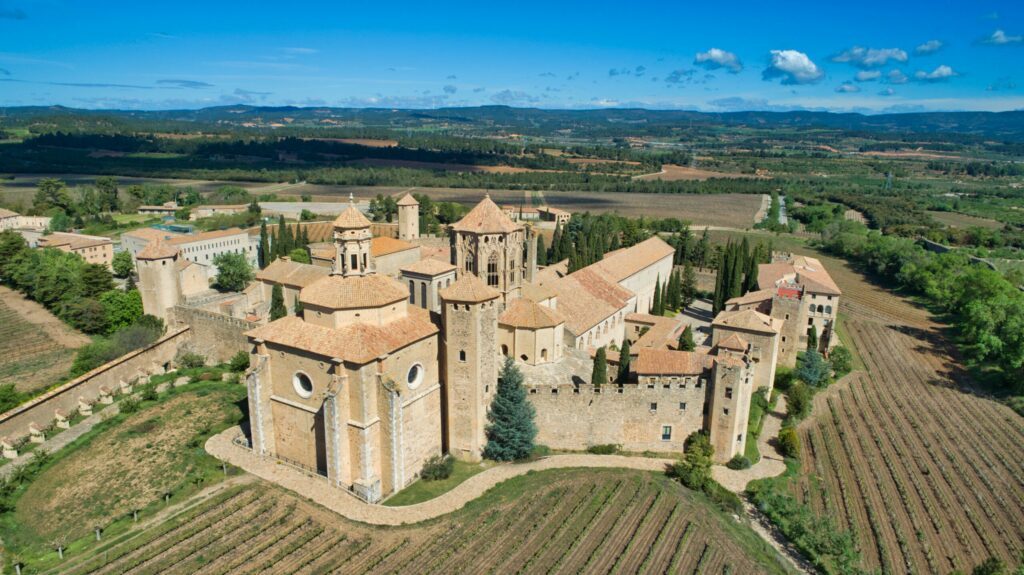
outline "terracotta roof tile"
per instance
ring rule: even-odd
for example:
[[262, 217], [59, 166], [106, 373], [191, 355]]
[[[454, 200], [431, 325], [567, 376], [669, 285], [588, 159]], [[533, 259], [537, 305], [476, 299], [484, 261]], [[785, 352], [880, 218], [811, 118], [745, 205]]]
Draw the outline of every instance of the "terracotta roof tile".
[[329, 275], [313, 282], [301, 290], [299, 297], [301, 303], [332, 309], [353, 309], [382, 307], [409, 298], [409, 292], [405, 286], [396, 280], [387, 276], [375, 275], [342, 277], [337, 275]]
[[[659, 261], [674, 254], [674, 248], [656, 236], [628, 248], [623, 248], [606, 254], [602, 260], [587, 267], [602, 273], [615, 282], [620, 282]], [[663, 283], [668, 278], [662, 278]]]
[[403, 267], [399, 271], [428, 276], [434, 276], [452, 272], [456, 269], [455, 265], [435, 259], [422, 259], [418, 261]]
[[477, 303], [491, 300], [497, 298], [501, 295], [498, 291], [488, 286], [481, 280], [471, 273], [465, 273], [450, 286], [438, 291], [442, 300], [447, 301], [470, 303]]
[[528, 282], [524, 282], [521, 287], [521, 296], [537, 303], [557, 297], [557, 293], [552, 287]]
[[148, 243], [136, 256], [136, 260], [151, 260], [169, 258], [175, 257], [179, 252], [178, 248], [172, 245], [165, 243], [162, 239], [157, 239]]
[[708, 355], [700, 353], [670, 350], [650, 349], [637, 349], [636, 357], [631, 363], [631, 367], [638, 375], [699, 375], [714, 365], [714, 358]]
[[804, 256], [794, 256], [790, 261], [761, 264], [758, 271], [758, 282], [760, 287], [779, 286], [785, 279], [804, 286], [807, 290], [816, 293], [831, 295], [841, 295], [841, 291], [835, 283], [821, 262], [815, 258]]
[[749, 309], [744, 310], [730, 311], [722, 311], [713, 319], [712, 326], [718, 326], [734, 328], [763, 333], [770, 333], [775, 334], [779, 332], [783, 320], [772, 318], [762, 313]]
[[584, 269], [548, 284], [557, 292], [559, 312], [565, 317], [566, 325], [573, 334], [580, 335], [626, 307], [633, 294], [617, 284], [590, 270]]
[[726, 304], [739, 305], [745, 305], [754, 303], [758, 303], [770, 300], [773, 298], [775, 290], [770, 288], [748, 292], [747, 294], [726, 300]]
[[333, 222], [333, 227], [343, 229], [351, 229], [370, 228], [371, 222], [352, 204], [341, 213]]
[[38, 244], [42, 247], [50, 247], [67, 246], [71, 249], [74, 250], [103, 245], [113, 243], [110, 238], [80, 234], [60, 232], [53, 233], [39, 237]]
[[403, 197], [398, 200], [396, 206], [418, 206], [419, 202], [415, 199], [411, 193], [406, 193]]
[[418, 248], [416, 246], [403, 240], [387, 237], [374, 237], [371, 241], [371, 254], [375, 257], [379, 257], [406, 250]]
[[519, 298], [512, 301], [507, 308], [498, 318], [499, 324], [508, 325], [518, 328], [535, 329], [550, 328], [564, 323], [564, 320], [558, 312], [529, 300], [525, 298]]
[[327, 358], [338, 358], [348, 362], [362, 365], [384, 355], [398, 350], [437, 333], [438, 329], [429, 319], [429, 312], [410, 305], [408, 316], [388, 323], [382, 326], [360, 323], [351, 324], [338, 329], [311, 324], [296, 316], [287, 316], [245, 333], [251, 338], [311, 352]]
[[121, 234], [121, 237], [130, 237], [137, 238], [148, 241], [158, 240], [156, 239], [167, 240], [173, 238], [182, 236], [183, 234], [155, 228], [139, 228], [139, 229], [128, 231]]
[[746, 351], [748, 348], [748, 342], [736, 333], [731, 333], [716, 344], [716, 347], [726, 349], [740, 351]]
[[218, 230], [178, 236], [168, 239], [168, 243], [175, 245], [180, 245], [203, 241], [211, 240], [243, 234], [248, 235], [248, 232], [239, 228], [230, 228], [223, 230]]
[[7, 209], [1, 208], [0, 209], [0, 218], [5, 218], [18, 216], [19, 214], [13, 211]]
[[487, 195], [465, 216], [453, 225], [452, 229], [463, 232], [482, 233], [507, 233], [519, 230], [522, 226], [515, 224]]
[[263, 281], [301, 289], [331, 274], [329, 268], [301, 263], [281, 258], [273, 262], [264, 269], [257, 272], [256, 279]]

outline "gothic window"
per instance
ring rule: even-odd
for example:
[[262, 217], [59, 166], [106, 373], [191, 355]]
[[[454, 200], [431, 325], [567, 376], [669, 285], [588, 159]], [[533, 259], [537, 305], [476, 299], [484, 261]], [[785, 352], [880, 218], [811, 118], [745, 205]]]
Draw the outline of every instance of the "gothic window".
[[409, 299], [409, 303], [415, 303], [414, 297], [415, 293], [415, 284], [413, 280], [409, 280], [409, 293], [410, 291]]
[[498, 276], [498, 258], [497, 253], [492, 253], [489, 257], [487, 265], [487, 285], [494, 287], [499, 285]]
[[474, 261], [473, 254], [470, 252], [466, 254], [465, 261], [465, 271], [469, 273], [474, 273]]
[[420, 284], [420, 292], [421, 304], [423, 307], [427, 307], [427, 284], [424, 282]]
[[825, 313], [831, 315], [832, 313], [832, 305], [831, 307], [830, 305], [825, 307]]
[[547, 361], [548, 357], [548, 353], [546, 348], [545, 348], [541, 350], [541, 357], [542, 361]]

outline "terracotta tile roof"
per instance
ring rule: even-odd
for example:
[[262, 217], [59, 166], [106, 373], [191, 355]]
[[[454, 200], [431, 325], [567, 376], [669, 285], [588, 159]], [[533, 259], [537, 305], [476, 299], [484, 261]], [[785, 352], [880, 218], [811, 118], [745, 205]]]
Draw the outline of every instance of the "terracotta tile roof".
[[516, 224], [492, 201], [488, 195], [472, 209], [469, 213], [456, 223], [452, 225], [452, 229], [462, 232], [483, 233], [508, 233], [521, 229], [521, 226]]
[[41, 247], [50, 247], [67, 246], [71, 249], [74, 250], [103, 245], [113, 243], [110, 238], [80, 234], [60, 232], [55, 232], [49, 235], [44, 235], [39, 238], [38, 243]]
[[794, 256], [790, 261], [767, 264], [760, 264], [758, 272], [758, 282], [760, 287], [778, 286], [785, 280], [789, 280], [795, 283], [803, 285], [808, 291], [829, 295], [841, 295], [841, 291], [832, 279], [821, 262], [815, 258], [804, 256]]
[[564, 323], [564, 320], [558, 312], [529, 300], [525, 298], [519, 298], [512, 301], [507, 308], [498, 318], [499, 324], [507, 325], [518, 328], [535, 329], [550, 328]]
[[678, 340], [678, 334], [685, 326], [675, 319], [647, 314], [630, 314], [626, 316], [626, 322], [637, 323], [650, 327], [635, 343], [636, 348], [647, 348], [664, 349], [676, 344]]
[[443, 246], [431, 246], [421, 245], [420, 248], [421, 259], [435, 259], [444, 262], [451, 262], [451, 248], [449, 245]]
[[310, 243], [307, 247], [311, 257], [321, 259], [334, 260], [336, 256], [336, 248], [333, 243], [322, 242], [320, 243]]
[[716, 347], [730, 350], [743, 351], [747, 350], [749, 346], [747, 341], [737, 334], [734, 331], [717, 343]]
[[738, 358], [726, 355], [721, 356], [717, 356], [713, 359], [716, 364], [720, 364], [732, 367], [743, 367], [747, 364], [744, 361]]
[[521, 287], [521, 293], [522, 297], [538, 303], [549, 299], [557, 297], [557, 293], [552, 287], [528, 282], [524, 282]]
[[162, 239], [157, 239], [148, 243], [136, 256], [136, 260], [151, 260], [169, 258], [176, 256], [179, 252], [178, 248], [172, 245], [165, 243]]
[[333, 222], [333, 228], [350, 229], [370, 228], [371, 222], [352, 204], [341, 213]]
[[419, 202], [415, 199], [411, 193], [406, 193], [403, 197], [398, 200], [396, 206], [418, 206]]
[[625, 321], [629, 322], [646, 324], [649, 325], [654, 325], [662, 321], [667, 320], [672, 321], [668, 318], [644, 313], [630, 313], [625, 316]]
[[410, 249], [416, 249], [417, 246], [405, 241], [393, 238], [385, 237], [374, 237], [371, 241], [371, 255], [378, 257]]
[[557, 292], [559, 312], [565, 317], [566, 325], [570, 332], [579, 336], [624, 308], [634, 295], [629, 291], [593, 272], [584, 269], [548, 284]]
[[735, 305], [745, 305], [767, 301], [772, 299], [774, 294], [775, 290], [769, 287], [770, 288], [752, 291], [744, 295], [733, 298], [726, 301], [726, 304]]
[[329, 268], [296, 262], [282, 258], [275, 260], [264, 269], [257, 272], [256, 279], [262, 281], [301, 289], [331, 274]]
[[423, 259], [403, 267], [399, 271], [421, 275], [430, 276], [434, 276], [452, 272], [456, 269], [455, 265], [434, 259]]
[[477, 303], [491, 300], [501, 296], [500, 292], [488, 286], [481, 280], [471, 273], [465, 273], [450, 286], [438, 291], [442, 300], [447, 301], [470, 303]]
[[568, 259], [564, 259], [559, 262], [554, 263], [539, 269], [535, 275], [535, 283], [545, 285], [567, 275], [568, 275]]
[[762, 333], [766, 333], [775, 334], [779, 332], [783, 320], [772, 318], [762, 313], [749, 309], [744, 310], [730, 311], [722, 311], [713, 319], [712, 326], [717, 326], [741, 329]]
[[571, 212], [559, 208], [548, 206], [544, 206], [537, 208], [537, 212], [548, 213], [553, 215], [564, 214], [570, 214]]
[[410, 305], [409, 315], [381, 326], [361, 323], [350, 324], [338, 329], [311, 324], [295, 316], [287, 316], [245, 333], [251, 338], [256, 339], [314, 353], [327, 358], [337, 358], [350, 363], [364, 365], [386, 354], [391, 353], [437, 333], [438, 329], [429, 319], [429, 312]]
[[195, 234], [183, 235], [169, 239], [168, 242], [174, 245], [181, 245], [233, 236], [243, 234], [249, 235], [247, 231], [240, 228], [229, 228], [229, 229], [204, 232]]
[[5, 218], [18, 216], [19, 214], [13, 211], [7, 209], [1, 208], [0, 209], [0, 218]]
[[[674, 254], [674, 248], [656, 236], [628, 248], [624, 248], [607, 253], [602, 260], [593, 264], [589, 267], [601, 272], [614, 281], [620, 282], [659, 261]], [[663, 283], [669, 278], [662, 278]]]
[[637, 349], [636, 358], [631, 361], [631, 369], [640, 375], [699, 375], [714, 365], [714, 358], [708, 355], [695, 352], [690, 352], [670, 350], [650, 349]]
[[408, 289], [398, 281], [387, 276], [375, 275], [342, 277], [337, 275], [329, 275], [313, 282], [301, 290], [299, 297], [301, 303], [337, 310], [346, 309], [375, 308], [406, 300], [409, 296]]
[[147, 241], [151, 241], [159, 239], [164, 240], [182, 236], [183, 234], [155, 228], [147, 228], [149, 227], [128, 231], [123, 233], [120, 237], [132, 237]]

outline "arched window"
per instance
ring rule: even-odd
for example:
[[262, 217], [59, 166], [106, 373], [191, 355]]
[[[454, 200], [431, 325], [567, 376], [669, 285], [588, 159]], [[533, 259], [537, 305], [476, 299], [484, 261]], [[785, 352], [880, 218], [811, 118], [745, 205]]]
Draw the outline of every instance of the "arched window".
[[460, 350], [459, 353], [459, 361], [463, 361], [462, 362], [466, 361], [466, 354], [465, 350]]
[[818, 314], [819, 313], [823, 313], [824, 311], [824, 306], [820, 304], [817, 307]]
[[831, 307], [830, 305], [825, 307], [825, 313], [831, 315], [832, 313], [832, 305]]
[[427, 285], [425, 281], [420, 284], [420, 292], [421, 306], [427, 308]]
[[508, 356], [509, 350], [508, 351], [508, 346], [503, 344], [502, 346], [501, 344], [501, 351], [502, 355], [507, 356]]
[[497, 253], [492, 253], [489, 257], [487, 265], [487, 285], [494, 287], [499, 285], [498, 276], [498, 258]]
[[474, 266], [474, 257], [472, 252], [467, 252], [465, 259], [465, 271], [469, 273], [475, 273]]
[[541, 360], [545, 362], [548, 358], [548, 353], [546, 348], [545, 348], [541, 350]]
[[415, 296], [415, 284], [413, 280], [409, 280], [408, 285], [409, 283], [409, 293], [410, 291], [409, 299], [409, 303], [415, 303], [414, 294]]

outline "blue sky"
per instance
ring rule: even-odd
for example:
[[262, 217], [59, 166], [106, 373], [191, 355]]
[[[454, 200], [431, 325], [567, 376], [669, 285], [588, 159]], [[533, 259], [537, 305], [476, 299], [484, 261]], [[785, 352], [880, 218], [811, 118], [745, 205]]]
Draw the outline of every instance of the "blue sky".
[[0, 0], [0, 106], [59, 104], [87, 108], [169, 109], [231, 104], [428, 108], [432, 107], [493, 104], [550, 108], [648, 107], [713, 111], [806, 109], [840, 111], [1001, 110], [1024, 109], [1024, 2], [919, 1], [809, 2], [445, 2], [175, 2], [56, 0]]

